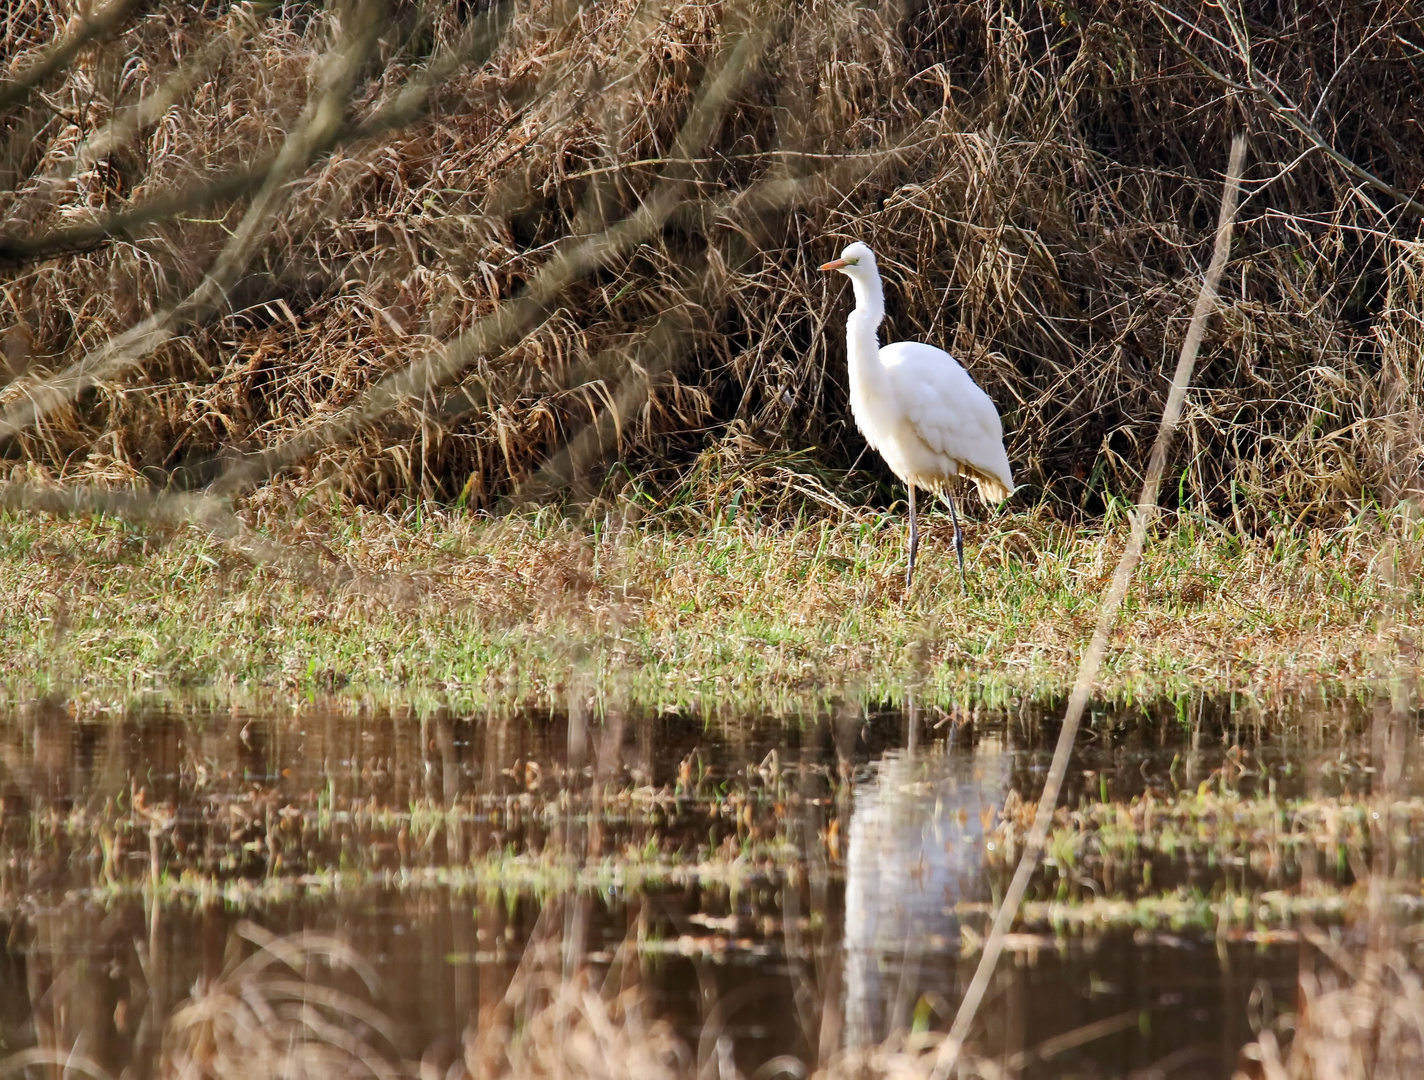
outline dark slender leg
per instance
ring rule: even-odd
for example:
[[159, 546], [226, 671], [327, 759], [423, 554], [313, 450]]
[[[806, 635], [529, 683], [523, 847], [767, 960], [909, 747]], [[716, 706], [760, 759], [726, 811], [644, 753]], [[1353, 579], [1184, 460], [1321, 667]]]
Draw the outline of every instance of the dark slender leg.
[[945, 497], [950, 507], [954, 530], [954, 543], [961, 575], [961, 581], [962, 591], [967, 594], [967, 586], [965, 579], [962, 531], [958, 520], [957, 513], [952, 495], [945, 490]]
[[915, 485], [909, 483], [909, 556], [906, 577], [906, 589], [910, 588], [913, 576], [919, 539], [917, 523]]

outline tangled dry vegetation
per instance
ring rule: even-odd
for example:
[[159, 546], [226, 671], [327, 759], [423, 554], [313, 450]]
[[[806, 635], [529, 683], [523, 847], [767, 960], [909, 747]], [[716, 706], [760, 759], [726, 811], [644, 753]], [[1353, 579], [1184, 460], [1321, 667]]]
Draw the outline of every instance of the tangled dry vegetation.
[[1354, 1080], [1367, 1077], [1385, 1080], [1417, 1076], [1424, 1067], [1424, 980], [1404, 952], [1372, 950], [1363, 957], [1344, 957], [1345, 971], [1328, 964], [1322, 972], [1303, 971], [1298, 982], [1298, 1012], [1287, 1017], [1289, 1029], [1284, 1047], [1276, 1029], [1262, 1030], [1259, 1040], [1245, 1048], [1233, 1080]]
[[[460, 1048], [430, 1046], [417, 1061], [400, 1054], [401, 1034], [381, 1009], [382, 990], [370, 965], [339, 936], [308, 932], [280, 938], [244, 920], [230, 938], [221, 971], [201, 980], [161, 1021], [161, 1033], [135, 1044], [134, 1065], [151, 1052], [155, 1074], [168, 1080], [277, 1080], [336, 1077], [382, 1080], [494, 1080], [576, 1076], [594, 1079], [673, 1080], [696, 1077], [742, 1080], [731, 1043], [714, 1020], [693, 1046], [659, 1010], [658, 1001], [639, 980], [637, 956], [621, 951], [605, 976], [583, 965], [565, 973], [559, 939], [547, 934], [530, 942], [505, 990], [472, 1016]], [[1417, 970], [1398, 949], [1348, 957], [1322, 939], [1320, 943], [1354, 974], [1347, 975], [1326, 962], [1323, 973], [1302, 972], [1297, 1012], [1284, 1014], [1241, 1051], [1233, 1080], [1386, 1080], [1416, 1076], [1421, 1063], [1421, 985]], [[820, 1063], [783, 1055], [765, 1062], [753, 1076], [810, 1077], [814, 1080], [929, 1080], [936, 1076], [941, 1034], [901, 1031], [879, 1044], [842, 1048], [821, 1040]], [[1093, 1023], [1002, 1060], [966, 1053], [945, 1076], [954, 1080], [996, 1080], [1102, 1036], [1102, 1023]], [[0, 1058], [0, 1068], [26, 1076], [56, 1066], [101, 1080], [109, 1073], [78, 1044], [63, 1046], [64, 1031], [55, 1030], [48, 1042]], [[1194, 1058], [1181, 1052], [1133, 1075], [1166, 1077]], [[815, 1018], [824, 1029], [838, 1024], [837, 1003], [832, 999]], [[811, 1045], [826, 1032], [810, 1031]]]
[[657, 494], [690, 482], [698, 454], [721, 443], [734, 467], [782, 450], [814, 447], [820, 468], [858, 467], [856, 499], [885, 477], [847, 426], [839, 322], [847, 301], [811, 269], [852, 236], [881, 251], [895, 336], [938, 340], [957, 353], [1003, 408], [1016, 472], [1059, 506], [1096, 509], [1139, 476], [1207, 247], [1231, 130], [1250, 131], [1249, 191], [1217, 329], [1203, 358], [1177, 454], [1177, 496], [1251, 531], [1274, 511], [1329, 521], [1370, 500], [1391, 505], [1420, 486], [1424, 249], [1416, 241], [1422, 34], [1406, 5], [1300, 5], [1247, 16], [1231, 3], [849, 3], [690, 2], [342, 3], [323, 11], [306, 4], [22, 0], [7, 6], [1, 47], [10, 82], [0, 84], [1, 452], [10, 480], [244, 492], [276, 475], [374, 504], [414, 496], [492, 507], [529, 497]]
[[[639, 961], [632, 949], [620, 950], [606, 974], [582, 964], [564, 971], [562, 941], [546, 932], [529, 943], [505, 989], [471, 1017], [460, 1047], [432, 1045], [415, 1061], [400, 1054], [401, 1034], [381, 1009], [382, 990], [369, 963], [341, 937], [312, 931], [280, 938], [244, 920], [230, 937], [221, 970], [198, 981], [189, 997], [157, 1020], [160, 1036], [137, 1039], [132, 1062], [167, 1080], [322, 1080], [339, 1077], [361, 1080], [533, 1080], [574, 1077], [590, 1080], [744, 1080], [732, 1042], [714, 1016], [692, 1045], [662, 1012], [658, 998], [638, 977]], [[750, 1075], [757, 1077], [811, 1077], [815, 1080], [927, 1080], [934, 1075], [939, 1035], [899, 1033], [880, 1045], [845, 1050], [824, 1042], [824, 1061], [807, 1063], [789, 1054], [772, 1058]], [[27, 1075], [55, 1066], [102, 1080], [111, 1074], [84, 1051], [82, 1034], [65, 1046], [69, 1023], [46, 1033], [47, 1043], [0, 1057], [0, 1070]], [[967, 1055], [947, 1076], [953, 1080], [998, 1080], [1007, 1073], [996, 1061]], [[831, 1029], [840, 1022], [834, 998], [812, 1020]], [[1056, 1041], [1070, 1047], [1088, 1039], [1087, 1029]]]

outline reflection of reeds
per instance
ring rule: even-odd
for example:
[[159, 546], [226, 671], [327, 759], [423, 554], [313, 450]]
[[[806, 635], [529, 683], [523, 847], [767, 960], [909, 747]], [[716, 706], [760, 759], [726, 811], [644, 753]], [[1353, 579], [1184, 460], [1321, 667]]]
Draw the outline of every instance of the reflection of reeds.
[[467, 1035], [463, 1065], [470, 1080], [500, 1080], [507, 1078], [581, 1077], [590, 1080], [671, 1080], [694, 1075], [691, 1051], [666, 1020], [659, 1017], [643, 988], [636, 984], [621, 990], [607, 984], [601, 989], [582, 965], [567, 973], [560, 971], [557, 949], [549, 941], [531, 943], [505, 997], [483, 1013]]
[[[418, 1060], [399, 1054], [400, 1033], [379, 1005], [381, 990], [366, 961], [339, 937], [311, 932], [279, 938], [244, 922], [229, 943], [225, 968], [164, 1017], [155, 1074], [168, 1080], [333, 1080], [363, 1076], [378, 1080], [538, 1080], [573, 1077], [595, 1080], [742, 1080], [732, 1041], [722, 1032], [719, 1005], [709, 1012], [709, 1035], [697, 1051], [679, 1034], [641, 981], [624, 970], [637, 962], [635, 947], [621, 952], [603, 977], [579, 962], [568, 969], [558, 937], [536, 932], [504, 992], [479, 1010], [452, 1061], [427, 1052]], [[1404, 948], [1372, 953], [1361, 964], [1350, 960], [1326, 939], [1317, 941], [1334, 958], [1317, 973], [1302, 973], [1296, 1014], [1270, 1023], [1241, 1054], [1236, 1080], [1404, 1080], [1424, 1069], [1424, 982]], [[825, 1042], [809, 1061], [785, 1054], [767, 1060], [754, 1077], [811, 1077], [815, 1080], [925, 1080], [933, 1075], [944, 1036], [938, 1032], [894, 1031], [883, 1043], [843, 1048]], [[1142, 1013], [1135, 1009], [1068, 1031], [1001, 1059], [962, 1053], [952, 1074], [959, 1080], [1001, 1080], [1138, 1025]], [[108, 1071], [77, 1045], [27, 1048], [0, 1061], [0, 1075], [39, 1075], [49, 1065], [104, 1080]], [[797, 988], [815, 1005], [814, 1023], [838, 1031], [840, 1003], [811, 977]], [[1165, 1077], [1193, 1057], [1180, 1051], [1134, 1076]]]
[[1368, 826], [1373, 846], [1369, 867], [1363, 876], [1369, 899], [1367, 914], [1355, 927], [1354, 944], [1348, 947], [1304, 921], [1302, 962], [1297, 981], [1295, 1008], [1281, 1016], [1260, 1015], [1258, 1039], [1242, 1049], [1237, 1080], [1402, 1080], [1424, 1074], [1424, 978], [1420, 969], [1418, 926], [1402, 928], [1393, 901], [1399, 895], [1414, 897], [1418, 873], [1385, 842], [1400, 825], [1396, 792], [1405, 771], [1408, 745], [1416, 738], [1409, 715], [1412, 690], [1401, 680], [1392, 680], [1391, 693], [1377, 696], [1371, 730], [1372, 793]]
[[[537, 929], [504, 991], [471, 1016], [458, 1053], [444, 1065], [429, 1051], [416, 1060], [399, 1055], [400, 1033], [379, 1003], [382, 989], [368, 963], [339, 936], [309, 932], [280, 938], [244, 921], [229, 941], [222, 973], [197, 985], [168, 1015], [148, 1019], [163, 1029], [153, 1072], [164, 1080], [477, 1080], [742, 1080], [732, 1039], [721, 1029], [721, 1004], [712, 1000], [707, 1033], [696, 1051], [677, 1031], [637, 974], [636, 948], [631, 941], [602, 976], [579, 960], [569, 966], [557, 935]], [[788, 1055], [775, 1056], [754, 1074], [756, 1078], [817, 1076], [827, 1080], [922, 1080], [928, 1073], [939, 1036], [894, 1034], [884, 1045], [844, 1051], [825, 1046], [821, 1065]], [[84, 1053], [85, 1033], [71, 1046], [53, 1045], [22, 1050], [0, 1060], [0, 1074], [38, 1075], [45, 1066], [59, 1066], [97, 1080], [110, 1080], [106, 1068]], [[816, 997], [816, 1023], [837, 1025], [838, 1001], [820, 998], [813, 981], [800, 990]], [[967, 1055], [957, 1076], [995, 1078], [1003, 1073], [992, 1063]], [[552, 901], [538, 925], [552, 926], [563, 905]], [[135, 1060], [129, 1068], [146, 1068], [149, 1064]]]
[[[650, 782], [655, 728], [611, 709], [602, 721], [569, 723], [565, 758], [544, 724], [490, 722], [481, 736], [446, 716], [381, 721], [323, 727], [309, 716], [196, 724], [213, 759], [186, 753], [176, 732], [105, 724], [96, 750], [60, 709], [7, 728], [1, 744], [11, 894], [22, 939], [33, 929], [35, 947], [27, 951], [34, 1047], [7, 1062], [37, 1078], [48, 1063], [94, 1074], [157, 1061], [172, 1080], [256, 1080], [353, 1075], [398, 1080], [576, 1076], [735, 1077], [736, 1035], [772, 995], [786, 995], [788, 1055], [758, 1075], [927, 1078], [945, 1041], [928, 1028], [947, 1019], [954, 995], [926, 989], [903, 1029], [877, 1045], [847, 1047], [854, 972], [844, 959], [849, 936], [836, 921], [835, 866], [856, 860], [834, 837], [853, 844], [850, 761], [822, 762], [813, 737], [752, 767], [706, 773], [690, 757], [661, 790]], [[1362, 958], [1309, 928], [1310, 907], [1280, 913], [1322, 957], [1301, 976], [1304, 1005], [1293, 1028], [1265, 1006], [1254, 1061], [1374, 1060], [1381, 1076], [1417, 1051], [1409, 1012], [1420, 1001], [1410, 931], [1391, 932], [1392, 916], [1412, 898], [1381, 887], [1390, 876], [1418, 881], [1412, 822], [1424, 819], [1424, 804], [1393, 793], [1402, 769], [1409, 687], [1376, 708], [1375, 772], [1353, 774], [1369, 795], [1296, 804], [1273, 786], [1282, 774], [1238, 747], [1203, 762], [1187, 750], [1176, 799], [1084, 804], [1060, 817], [1050, 846], [1058, 866], [1041, 880], [1039, 896], [1052, 895], [1052, 875], [1130, 894], [1155, 839], [1198, 866], [1270, 859], [1269, 891], [1227, 898], [1206, 929], [1220, 946], [1248, 930], [1264, 944], [1278, 896], [1324, 897], [1324, 890], [1295, 890], [1287, 862], [1349, 863], [1356, 881], [1368, 881], [1370, 910], [1344, 912], [1345, 942], [1362, 926], [1372, 939]], [[245, 925], [222, 952], [221, 878], [252, 877], [273, 888], [259, 897], [274, 912], [299, 889], [365, 940], [391, 941], [383, 929], [350, 923], [371, 910], [358, 885], [400, 882], [397, 921], [450, 918], [449, 935], [413, 972], [396, 960], [403, 995], [441, 1010], [437, 1031], [466, 1038], [419, 1051], [385, 1013], [411, 1015], [410, 1002], [385, 1000], [368, 966], [344, 940], [318, 933], [278, 939]], [[1145, 1013], [1170, 1031], [1179, 1005], [1140, 1002], [1067, 1031], [1040, 1032], [1001, 1019], [1028, 1015], [1007, 971], [970, 1048], [949, 1075], [996, 1077], [1094, 1052], [1102, 1039], [1134, 1040]], [[363, 760], [423, 784], [424, 799], [376, 799], [385, 781], [337, 769], [323, 792], [283, 797], [248, 780], [278, 771], [284, 730], [309, 762]], [[979, 823], [1008, 861], [983, 863], [997, 893], [1031, 818], [1016, 794], [998, 822], [981, 808]], [[776, 957], [758, 980], [730, 989], [716, 972], [749, 929]], [[691, 963], [701, 980], [700, 1029], [665, 1015], [670, 964]], [[721, 830], [724, 876], [709, 851], [679, 880], [666, 841], [708, 832], [702, 806]], [[304, 844], [335, 843], [354, 878], [326, 896], [302, 864]], [[105, 878], [131, 865], [138, 896], [88, 895], [73, 871], [102, 848]], [[622, 950], [599, 950], [597, 900], [615, 879], [629, 930]], [[703, 894], [679, 936], [663, 937], [660, 904], [674, 904], [683, 880]], [[1109, 907], [1145, 933], [1149, 911], [1103, 897], [1102, 908], [1084, 908], [1092, 937], [1107, 930]], [[195, 925], [173, 899], [196, 886], [202, 906], [200, 948], [174, 924]], [[526, 946], [505, 915], [516, 897], [541, 909]], [[1033, 955], [1067, 944], [1061, 937], [1021, 934], [1009, 948]], [[135, 775], [187, 778], [163, 795], [132, 787]], [[90, 745], [101, 773], [89, 777], [69, 764], [79, 740]], [[909, 773], [888, 777], [897, 790], [941, 803]], [[1074, 938], [1071, 906], [1035, 917]], [[1181, 909], [1162, 912], [1161, 929], [1192, 937]], [[445, 893], [459, 876], [421, 873], [441, 867], [490, 875]], [[835, 741], [864, 718], [849, 709], [824, 733]], [[964, 754], [982, 717], [977, 709], [963, 740], [930, 753]], [[1321, 748], [1303, 771], [1316, 776], [1340, 751]], [[746, 898], [719, 916], [719, 883]], [[125, 920], [148, 922], [147, 940], [128, 943]], [[1163, 1057], [1162, 1072], [1203, 1048], [1197, 1043]], [[647, 858], [657, 885], [640, 888], [638, 859]], [[524, 947], [517, 972], [508, 977], [505, 950]], [[563, 878], [518, 878], [543, 863]], [[457, 966], [452, 993], [431, 977]], [[98, 906], [112, 913], [108, 929], [92, 925]], [[67, 900], [32, 902], [58, 884]], [[471, 799], [469, 764], [486, 774]], [[887, 875], [897, 856], [879, 840]], [[206, 887], [193, 865], [220, 875]], [[781, 876], [748, 872], [773, 861]]]
[[[151, 1068], [166, 1080], [538, 1080], [573, 1077], [595, 1080], [743, 1080], [720, 1002], [710, 998], [705, 1034], [697, 1050], [672, 1024], [638, 974], [637, 948], [631, 940], [601, 975], [578, 960], [571, 965], [554, 928], [573, 908], [551, 901], [509, 982], [471, 1017], [455, 1054], [430, 1048], [417, 1058], [401, 1054], [402, 1035], [381, 1005], [382, 989], [368, 963], [339, 936], [308, 932], [279, 938], [249, 923], [238, 924], [220, 974], [199, 982], [169, 1013], [144, 1020], [162, 1029]], [[1240, 1080], [1402, 1080], [1424, 1068], [1424, 982], [1403, 946], [1352, 960], [1326, 938], [1315, 941], [1329, 959], [1316, 973], [1302, 973], [1296, 1015], [1274, 1019], [1241, 1054], [1237, 1076]], [[822, 982], [835, 963], [818, 977], [807, 971], [794, 990], [811, 1005], [810, 1059], [784, 1054], [770, 1058], [752, 1077], [810, 1077], [814, 1080], [925, 1080], [934, 1075], [945, 1035], [931, 1031], [894, 1031], [881, 1043], [843, 1048], [816, 1036], [841, 1030], [836, 979]], [[1143, 1012], [1135, 1007], [996, 1058], [964, 1052], [950, 1074], [960, 1080], [1002, 1080], [1113, 1035], [1137, 1028]], [[104, 1080], [112, 1074], [86, 1048], [95, 1035], [79, 1032], [74, 1045], [62, 1045], [52, 1042], [0, 1059], [0, 1075], [41, 1076], [51, 1067]], [[1189, 1047], [1134, 1075], [1167, 1078], [1200, 1047]], [[87, 983], [73, 971], [54, 988], [83, 993]]]
[[[404, 1060], [397, 1051], [400, 1034], [379, 1004], [380, 987], [371, 966], [339, 936], [307, 932], [280, 938], [244, 921], [228, 944], [229, 959], [219, 976], [199, 983], [189, 997], [164, 1018], [155, 1074], [167, 1080], [397, 1080], [503, 1080], [507, 1078], [580, 1077], [592, 1080], [669, 1080], [696, 1075], [688, 1049], [637, 986], [603, 993], [583, 968], [567, 976], [559, 972], [558, 949], [547, 940], [532, 941], [504, 998], [486, 1009], [466, 1033], [463, 1054], [437, 1074], [428, 1060]], [[28, 1048], [0, 1060], [0, 1074], [36, 1075], [41, 1067], [58, 1066], [100, 1080], [108, 1080], [108, 1071], [84, 1053], [82, 1033], [76, 1046]]]

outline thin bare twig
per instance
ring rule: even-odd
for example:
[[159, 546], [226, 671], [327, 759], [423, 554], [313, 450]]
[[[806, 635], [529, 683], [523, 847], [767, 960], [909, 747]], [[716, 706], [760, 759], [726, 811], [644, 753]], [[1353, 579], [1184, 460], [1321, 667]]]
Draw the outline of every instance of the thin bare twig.
[[1246, 73], [1244, 83], [1233, 79], [1207, 62], [1186, 44], [1169, 23], [1168, 16], [1186, 25], [1192, 25], [1154, 0], [1148, 1], [1164, 30], [1182, 52], [1200, 71], [1227, 88], [1252, 94], [1268, 107], [1272, 114], [1305, 138], [1317, 149], [1356, 178], [1389, 197], [1417, 216], [1424, 217], [1424, 204], [1383, 180], [1336, 149], [1303, 114], [1303, 110], [1295, 103], [1290, 101], [1278, 87], [1267, 86], [1257, 70], [1249, 49], [1249, 41], [1231, 16], [1228, 4], [1221, 9], [1228, 22]]
[[343, 113], [360, 67], [375, 43], [378, 24], [374, 3], [366, 3], [350, 13], [355, 25], [344, 28], [342, 47], [325, 58], [319, 93], [312, 98], [300, 125], [287, 137], [239, 226], [197, 288], [179, 304], [151, 316], [93, 350], [59, 376], [32, 390], [27, 401], [0, 415], [0, 441], [23, 432], [53, 410], [71, 401], [87, 388], [134, 365], [171, 338], [180, 327], [219, 308], [265, 238], [267, 226], [290, 193], [288, 181], [329, 146], [341, 127]]
[[1237, 134], [1233, 140], [1211, 262], [1203, 280], [1183, 344], [1132, 523], [1129, 539], [1102, 603], [1095, 630], [1080, 665], [1034, 820], [1013, 878], [1001, 902], [975, 972], [950, 1031], [937, 1056], [933, 1080], [944, 1080], [954, 1066], [985, 994], [1008, 933], [1039, 860], [1048, 833], [1080, 722], [1093, 688], [1119, 608], [1145, 545], [1147, 532], [1159, 512], [1157, 498], [1173, 434], [1177, 427], [1209, 316], [1217, 307], [1219, 282], [1227, 262], [1246, 149], [1245, 135]]
[[[47, 231], [37, 236], [0, 235], [0, 263], [29, 261], [90, 248], [110, 239], [129, 235], [146, 224], [167, 220], [257, 191], [267, 183], [285, 150], [280, 150], [253, 164], [185, 190], [160, 196], [92, 222]], [[342, 122], [311, 149], [311, 159], [338, 147], [372, 140], [414, 120], [427, 105], [430, 95], [463, 64], [484, 61], [493, 50], [508, 19], [511, 5], [496, 6], [476, 19], [458, 43], [414, 75], [395, 97], [358, 123]], [[151, 119], [208, 66], [208, 62], [192, 64], [177, 75], [170, 85], [136, 105], [132, 118], [105, 129], [76, 151], [91, 160], [109, 151], [124, 134]], [[212, 45], [214, 58], [231, 48], [241, 31], [235, 30]]]
[[[271, 10], [277, 0], [240, 0], [230, 8], [230, 25], [212, 37], [194, 56], [181, 62], [163, 83], [78, 144], [68, 156], [56, 162], [29, 193], [29, 198], [62, 188], [64, 181], [128, 143], [140, 130], [159, 121], [203, 76], [211, 74], [221, 62], [258, 30], [263, 16]], [[143, 221], [157, 220], [151, 213], [136, 215], [131, 211], [124, 215], [116, 214], [94, 224], [39, 237], [0, 236], [0, 262], [16, 261], [66, 249], [64, 237], [68, 237], [68, 248], [79, 247], [96, 239], [122, 234]], [[235, 187], [230, 179], [218, 183], [226, 191], [254, 190], [266, 171], [244, 170], [251, 178]], [[13, 220], [23, 216], [12, 209], [8, 216]]]
[[[601, 232], [566, 247], [545, 264], [518, 295], [447, 346], [389, 376], [365, 393], [359, 402], [332, 419], [226, 470], [212, 485], [213, 492], [228, 495], [243, 491], [290, 465], [368, 425], [414, 395], [430, 392], [479, 357], [508, 347], [529, 331], [543, 312], [573, 281], [631, 250], [657, 232], [682, 200], [685, 181], [681, 176], [666, 179], [632, 214]], [[726, 55], [720, 69], [707, 77], [701, 94], [677, 136], [670, 156], [673, 160], [694, 158], [714, 132], [734, 93], [754, 71], [772, 27], [761, 23], [746, 31]]]

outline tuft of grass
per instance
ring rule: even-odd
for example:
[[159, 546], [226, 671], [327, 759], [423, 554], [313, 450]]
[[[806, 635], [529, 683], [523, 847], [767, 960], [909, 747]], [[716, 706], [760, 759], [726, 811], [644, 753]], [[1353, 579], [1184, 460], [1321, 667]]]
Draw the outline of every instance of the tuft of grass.
[[1317, 933], [1311, 942], [1323, 956], [1315, 971], [1303, 967], [1298, 980], [1296, 1008], [1260, 1031], [1258, 1039], [1242, 1049], [1235, 1077], [1263, 1076], [1265, 1080], [1399, 1080], [1418, 1075], [1424, 1067], [1424, 1017], [1419, 1010], [1424, 998], [1424, 980], [1408, 946], [1384, 947], [1347, 951]]

